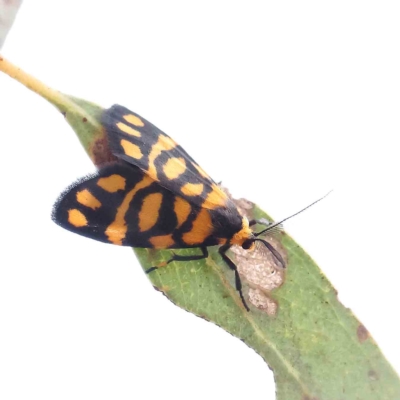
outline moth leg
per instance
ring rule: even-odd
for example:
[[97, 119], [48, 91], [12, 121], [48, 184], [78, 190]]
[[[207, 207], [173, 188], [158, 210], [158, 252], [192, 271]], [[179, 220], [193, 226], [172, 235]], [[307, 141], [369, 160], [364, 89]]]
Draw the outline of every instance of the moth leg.
[[230, 245], [224, 245], [219, 248], [219, 252], [222, 258], [231, 270], [233, 270], [235, 274], [235, 280], [236, 290], [238, 291], [243, 304], [243, 305], [247, 311], [251, 311], [250, 310], [244, 298], [242, 290], [242, 285], [240, 277], [238, 272], [237, 267], [234, 263], [226, 254], [227, 251], [230, 247]]
[[208, 257], [208, 251], [207, 247], [200, 247], [202, 254], [200, 255], [194, 255], [184, 256], [173, 253], [172, 252], [173, 256], [161, 266], [155, 266], [150, 268], [145, 271], [146, 273], [147, 274], [161, 267], [165, 267], [166, 266], [170, 263], [174, 261], [189, 261], [200, 260]]

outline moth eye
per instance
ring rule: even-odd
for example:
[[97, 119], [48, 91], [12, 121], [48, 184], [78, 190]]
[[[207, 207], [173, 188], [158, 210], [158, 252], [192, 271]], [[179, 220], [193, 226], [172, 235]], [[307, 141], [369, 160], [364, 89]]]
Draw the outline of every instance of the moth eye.
[[250, 239], [243, 242], [242, 247], [243, 249], [248, 250], [253, 247], [254, 243], [254, 241]]

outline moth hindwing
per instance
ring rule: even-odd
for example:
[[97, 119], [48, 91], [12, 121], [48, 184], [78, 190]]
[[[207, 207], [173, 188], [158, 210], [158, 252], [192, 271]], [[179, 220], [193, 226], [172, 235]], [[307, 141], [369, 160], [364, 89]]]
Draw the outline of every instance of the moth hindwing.
[[[90, 175], [80, 180], [66, 190], [60, 197], [54, 208], [53, 219], [61, 226], [75, 233], [103, 242], [134, 247], [155, 248], [183, 248], [216, 245], [227, 242], [227, 230], [221, 226], [221, 216], [218, 210], [208, 210], [189, 202], [184, 198], [173, 193], [136, 166], [121, 161], [102, 168], [94, 175]], [[237, 223], [241, 223], [240, 216]]]

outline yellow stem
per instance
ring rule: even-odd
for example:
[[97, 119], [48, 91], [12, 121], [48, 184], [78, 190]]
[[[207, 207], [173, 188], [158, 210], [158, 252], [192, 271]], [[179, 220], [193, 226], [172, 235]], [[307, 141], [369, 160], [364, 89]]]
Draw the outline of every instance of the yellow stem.
[[64, 95], [60, 92], [53, 89], [47, 86], [42, 82], [27, 73], [15, 65], [10, 62], [0, 55], [0, 70], [25, 86], [29, 89], [35, 92], [47, 100], [58, 108], [62, 112], [66, 110], [68, 104], [72, 102]]
[[[94, 111], [90, 112], [84, 106], [89, 106], [93, 109], [97, 109], [97, 113], [101, 114], [101, 108], [93, 104], [64, 94], [47, 86], [42, 82], [37, 79], [10, 62], [0, 55], [0, 70], [23, 85], [48, 101], [58, 109], [64, 116], [66, 120], [74, 130], [85, 149], [91, 158], [96, 164], [101, 163], [103, 159], [96, 153], [94, 155], [94, 142], [104, 139], [105, 134], [100, 122], [94, 114]], [[104, 157], [108, 159], [108, 154]]]

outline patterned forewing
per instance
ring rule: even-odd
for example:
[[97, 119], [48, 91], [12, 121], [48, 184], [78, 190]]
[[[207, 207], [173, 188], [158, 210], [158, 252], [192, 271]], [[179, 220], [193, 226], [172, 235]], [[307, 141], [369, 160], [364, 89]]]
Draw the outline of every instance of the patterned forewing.
[[175, 194], [181, 196], [191, 203], [199, 207], [210, 209], [215, 209], [219, 207], [235, 208], [227, 196], [218, 186], [186, 152], [182, 147], [178, 145], [167, 135], [142, 117], [122, 106], [114, 105], [103, 113], [103, 124], [106, 129], [111, 149], [114, 155], [140, 168], [161, 185]]

